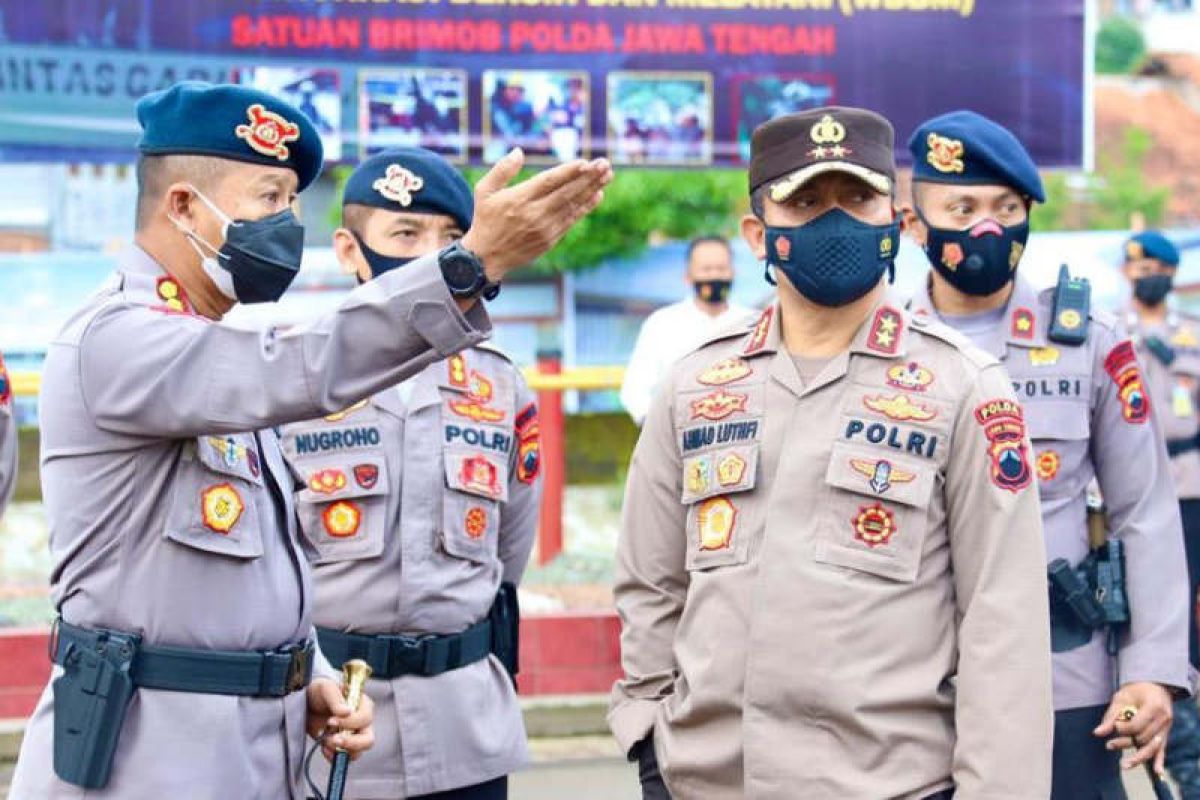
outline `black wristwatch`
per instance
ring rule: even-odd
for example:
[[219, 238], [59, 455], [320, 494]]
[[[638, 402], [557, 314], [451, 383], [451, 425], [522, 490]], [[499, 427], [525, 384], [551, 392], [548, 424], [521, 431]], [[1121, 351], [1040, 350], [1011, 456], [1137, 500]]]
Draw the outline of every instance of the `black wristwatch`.
[[446, 284], [453, 297], [460, 298], [473, 297], [489, 286], [481, 261], [478, 257], [457, 241], [440, 252], [438, 258], [441, 271]]

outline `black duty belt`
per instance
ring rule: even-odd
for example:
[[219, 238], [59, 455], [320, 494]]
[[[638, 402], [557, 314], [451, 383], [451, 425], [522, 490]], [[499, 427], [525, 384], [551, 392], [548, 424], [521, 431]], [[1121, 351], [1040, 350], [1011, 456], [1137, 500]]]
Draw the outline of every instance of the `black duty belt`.
[[362, 659], [372, 667], [372, 678], [390, 679], [408, 675], [419, 676], [433, 676], [483, 660], [491, 652], [492, 638], [492, 624], [487, 618], [459, 633], [447, 635], [408, 636], [404, 635], [369, 635], [340, 632], [318, 627], [317, 633], [322, 653], [336, 669], [350, 659]]
[[[282, 697], [305, 688], [311, 680], [314, 646], [311, 641], [268, 651], [229, 651], [137, 644], [132, 655], [131, 676], [136, 687], [173, 691], [258, 697]], [[55, 664], [65, 666], [75, 647], [90, 650], [103, 649], [110, 632], [103, 630], [88, 630], [60, 620], [55, 623], [50, 642], [50, 655]]]
[[1166, 443], [1169, 456], [1173, 457], [1200, 448], [1200, 444], [1195, 437], [1190, 438], [1178, 439], [1168, 439]]

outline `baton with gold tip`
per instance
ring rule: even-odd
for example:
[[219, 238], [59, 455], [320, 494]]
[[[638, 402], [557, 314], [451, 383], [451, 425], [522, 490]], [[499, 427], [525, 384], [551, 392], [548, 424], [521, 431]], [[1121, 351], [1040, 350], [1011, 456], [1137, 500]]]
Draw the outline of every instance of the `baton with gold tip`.
[[[343, 695], [352, 712], [356, 711], [361, 701], [364, 686], [372, 672], [371, 667], [364, 661], [356, 659], [345, 662], [342, 668], [343, 674], [342, 688]], [[331, 771], [325, 800], [343, 800], [351, 754], [339, 748], [335, 753]]]

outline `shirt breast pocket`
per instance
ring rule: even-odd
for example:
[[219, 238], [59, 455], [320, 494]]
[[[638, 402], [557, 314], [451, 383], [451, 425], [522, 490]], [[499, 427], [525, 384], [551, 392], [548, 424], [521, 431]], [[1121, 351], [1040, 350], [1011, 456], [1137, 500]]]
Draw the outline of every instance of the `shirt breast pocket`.
[[444, 453], [445, 487], [443, 493], [443, 513], [439, 541], [444, 552], [450, 556], [486, 564], [497, 557], [498, 547], [499, 516], [501, 505], [508, 497], [509, 464], [506, 457], [479, 451], [447, 448]]
[[763, 510], [752, 492], [756, 485], [760, 444], [754, 443], [717, 449], [686, 457], [683, 462], [682, 493], [681, 501], [688, 506], [686, 529], [687, 538], [686, 567], [689, 571], [703, 570], [744, 564], [749, 561], [757, 530], [761, 530]]
[[826, 475], [826, 501], [818, 511], [820, 519], [814, 553], [816, 562], [847, 568], [906, 583], [915, 580], [920, 564], [926, 533], [930, 500], [935, 487], [938, 467], [934, 463], [899, 457], [875, 448], [835, 443]]
[[369, 455], [365, 454], [351, 461], [340, 460], [321, 466], [300, 465], [305, 486], [297, 495], [297, 511], [302, 531], [317, 552], [316, 563], [320, 564], [374, 558], [382, 554], [385, 545], [387, 502], [389, 479], [386, 461], [381, 454]]
[[263, 555], [263, 544], [257, 507], [257, 502], [266, 502], [261, 474], [261, 464], [254, 437], [247, 433], [222, 437], [202, 437], [186, 443], [180, 462], [165, 536], [178, 544], [208, 553], [242, 559], [254, 559]]
[[1043, 401], [1042, 405], [1026, 404], [1026, 417], [1028, 432], [1034, 452], [1032, 465], [1038, 480], [1039, 495], [1043, 500], [1076, 495], [1091, 476], [1091, 470], [1084, 469], [1084, 462], [1088, 458], [1089, 444], [1091, 434], [1088, 408], [1083, 402], [1053, 403]]

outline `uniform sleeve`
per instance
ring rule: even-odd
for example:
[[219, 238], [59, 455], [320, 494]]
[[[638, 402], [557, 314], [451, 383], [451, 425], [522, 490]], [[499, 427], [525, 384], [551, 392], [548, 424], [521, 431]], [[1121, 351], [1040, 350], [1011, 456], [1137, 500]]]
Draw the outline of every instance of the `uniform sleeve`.
[[539, 420], [535, 395], [517, 369], [513, 368], [516, 385], [516, 426], [514, 430], [514, 444], [510, 455], [509, 484], [509, 500], [500, 508], [499, 539], [498, 551], [503, 568], [502, 580], [518, 585], [526, 568], [536, 535], [542, 487]]
[[641, 328], [627, 366], [620, 393], [620, 399], [627, 412], [637, 425], [642, 425], [650, 408], [655, 386], [660, 377], [661, 365], [657, 357], [657, 337], [662, 334], [658, 330], [659, 313], [655, 312], [648, 317]]
[[954, 451], [947, 466], [945, 492], [953, 574], [959, 618], [956, 711], [957, 740], [952, 760], [958, 797], [968, 800], [1048, 797], [1050, 789], [1053, 716], [1048, 599], [1042, 526], [1037, 491], [1031, 476], [1031, 452], [1022, 417], [1008, 412], [1018, 407], [1004, 368], [994, 364], [982, 370], [954, 425]]
[[622, 624], [621, 655], [624, 677], [615, 682], [607, 721], [625, 753], [651, 732], [659, 702], [673, 691], [678, 672], [673, 649], [676, 629], [684, 606], [688, 582], [686, 567], [686, 507], [681, 503], [680, 464], [674, 441], [670, 391], [664, 391], [654, 400], [634, 452], [627, 479], [617, 556], [614, 598]]
[[166, 314], [147, 308], [114, 305], [98, 314], [80, 339], [79, 368], [84, 400], [100, 428], [130, 435], [172, 438], [250, 430], [327, 415], [413, 375], [432, 362], [481, 341], [491, 332], [487, 314], [478, 303], [464, 316], [448, 292], [434, 256], [428, 256], [403, 269], [393, 271], [354, 290], [337, 310], [312, 323], [285, 332], [244, 330], [196, 318]]
[[[17, 427], [11, 399], [0, 399], [0, 517], [2, 517], [14, 491], [17, 478]], [[0, 385], [7, 386], [7, 377], [0, 374]], [[0, 362], [0, 370], [4, 369]]]
[[1130, 344], [1099, 328], [1092, 422], [1091, 455], [1107, 511], [1110, 534], [1125, 543], [1127, 593], [1131, 614], [1130, 631], [1119, 653], [1119, 682], [1155, 682], [1177, 690], [1192, 690], [1188, 661], [1188, 582], [1179, 508], [1161, 430], [1153, 417], [1157, 409], [1139, 409], [1138, 402], [1149, 403], [1141, 372]]

